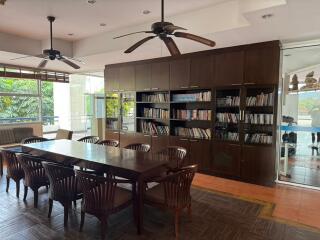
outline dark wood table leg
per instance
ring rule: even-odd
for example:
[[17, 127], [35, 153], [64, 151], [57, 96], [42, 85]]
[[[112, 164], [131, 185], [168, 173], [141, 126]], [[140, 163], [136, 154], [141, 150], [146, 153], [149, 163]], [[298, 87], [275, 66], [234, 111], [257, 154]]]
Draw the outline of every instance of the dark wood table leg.
[[0, 176], [3, 176], [3, 159], [1, 151], [0, 154]]
[[139, 236], [142, 233], [143, 229], [143, 205], [144, 187], [144, 179], [141, 175], [138, 179], [137, 184], [138, 184], [137, 188], [137, 196], [136, 201], [137, 207], [136, 205], [137, 215], [137, 232]]

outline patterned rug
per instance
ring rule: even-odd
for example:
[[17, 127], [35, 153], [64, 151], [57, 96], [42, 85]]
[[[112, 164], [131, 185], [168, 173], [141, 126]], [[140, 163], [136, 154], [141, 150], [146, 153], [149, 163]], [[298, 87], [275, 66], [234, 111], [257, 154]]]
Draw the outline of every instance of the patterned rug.
[[[289, 224], [270, 217], [274, 206], [267, 203], [241, 199], [234, 196], [219, 193], [197, 188], [192, 188], [192, 220], [186, 213], [181, 216], [181, 239], [192, 240], [210, 239], [225, 240], [314, 240], [320, 240], [320, 234], [318, 230], [302, 226]], [[5, 193], [5, 177], [1, 177], [0, 182], [0, 240], [6, 240], [10, 239], [14, 240], [25, 239], [29, 240], [64, 239], [77, 239], [82, 240], [100, 239], [100, 224], [96, 218], [86, 215], [86, 219], [83, 233], [78, 232], [80, 217], [79, 212], [80, 206], [70, 212], [68, 229], [63, 227], [63, 208], [55, 202], [51, 219], [47, 219], [48, 203], [46, 188], [40, 189], [39, 204], [39, 209], [33, 209], [33, 194], [31, 190], [25, 203], [22, 199], [22, 192], [20, 199], [15, 197], [14, 181], [11, 182], [9, 194]], [[138, 237], [132, 218], [132, 208], [127, 209], [109, 218], [109, 223], [107, 239], [114, 240], [134, 240], [138, 239], [159, 240], [165, 240], [174, 239], [174, 219], [172, 213], [145, 206], [144, 234]]]

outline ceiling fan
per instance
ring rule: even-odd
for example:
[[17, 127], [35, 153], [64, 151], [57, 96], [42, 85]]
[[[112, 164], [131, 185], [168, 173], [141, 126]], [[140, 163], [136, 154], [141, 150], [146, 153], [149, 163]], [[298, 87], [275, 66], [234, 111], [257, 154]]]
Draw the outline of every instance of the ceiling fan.
[[10, 60], [15, 60], [24, 58], [33, 57], [43, 58], [43, 59], [38, 66], [38, 68], [44, 68], [47, 64], [49, 60], [56, 60], [56, 59], [65, 63], [75, 69], [80, 69], [80, 66], [79, 66], [71, 61], [71, 60], [83, 63], [81, 60], [76, 59], [68, 57], [62, 55], [61, 52], [53, 48], [53, 43], [52, 28], [52, 24], [55, 20], [55, 17], [51, 16], [48, 16], [47, 18], [50, 23], [50, 49], [47, 49], [43, 50], [43, 53], [38, 55], [32, 56], [26, 56], [12, 59]]
[[140, 31], [127, 34], [115, 37], [114, 39], [121, 38], [130, 35], [141, 33], [152, 33], [156, 35], [152, 36], [149, 36], [139, 41], [125, 51], [125, 53], [130, 53], [143, 44], [148, 41], [156, 37], [158, 37], [164, 42], [172, 56], [179, 55], [181, 54], [177, 46], [171, 36], [173, 36], [181, 38], [185, 38], [191, 40], [213, 47], [216, 45], [214, 41], [195, 35], [189, 33], [183, 32], [176, 32], [176, 30], [188, 30], [178, 26], [176, 26], [172, 23], [164, 21], [164, 0], [161, 0], [161, 22], [157, 22], [153, 23], [151, 27], [151, 31]]

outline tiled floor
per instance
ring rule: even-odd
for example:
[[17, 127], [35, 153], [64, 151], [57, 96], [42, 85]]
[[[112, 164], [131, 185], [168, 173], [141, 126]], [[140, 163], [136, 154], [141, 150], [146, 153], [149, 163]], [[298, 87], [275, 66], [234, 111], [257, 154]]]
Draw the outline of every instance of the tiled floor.
[[315, 227], [320, 229], [320, 191], [301, 188], [278, 184], [273, 188], [244, 183], [236, 181], [214, 177], [201, 174], [197, 174], [193, 183], [196, 186], [207, 188], [216, 191], [232, 194], [241, 197], [274, 203], [275, 207], [273, 213], [273, 217], [279, 218], [280, 220], [291, 221], [291, 222]]

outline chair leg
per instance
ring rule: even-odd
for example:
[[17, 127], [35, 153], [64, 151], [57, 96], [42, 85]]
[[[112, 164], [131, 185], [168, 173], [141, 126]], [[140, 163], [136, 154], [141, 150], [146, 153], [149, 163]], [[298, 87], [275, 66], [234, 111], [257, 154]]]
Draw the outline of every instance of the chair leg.
[[34, 208], [37, 208], [38, 206], [38, 189], [34, 189], [33, 192], [34, 190]]
[[23, 201], [26, 201], [27, 196], [28, 192], [28, 186], [24, 186], [24, 194]]
[[85, 212], [81, 211], [81, 218], [80, 227], [79, 231], [82, 232], [84, 224], [85, 218]]
[[107, 222], [107, 217], [103, 217], [101, 221], [101, 239], [104, 240], [106, 236]]
[[191, 221], [192, 219], [192, 215], [191, 202], [188, 206], [187, 211], [188, 209], [188, 214]]
[[70, 204], [66, 203], [64, 205], [64, 226], [67, 227], [68, 223], [68, 217], [69, 209], [69, 205]]
[[53, 200], [49, 198], [49, 205], [48, 218], [50, 218], [52, 213], [53, 204]]
[[8, 192], [10, 184], [10, 179], [7, 175], [6, 180], [7, 180], [6, 183], [6, 192]]
[[176, 239], [179, 239], [179, 214], [180, 214], [179, 210], [176, 210], [175, 215], [175, 235]]
[[19, 198], [20, 188], [20, 180], [17, 180], [16, 183], [16, 197]]

